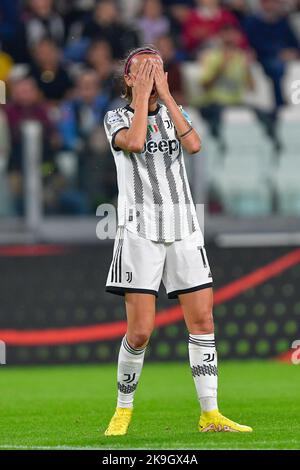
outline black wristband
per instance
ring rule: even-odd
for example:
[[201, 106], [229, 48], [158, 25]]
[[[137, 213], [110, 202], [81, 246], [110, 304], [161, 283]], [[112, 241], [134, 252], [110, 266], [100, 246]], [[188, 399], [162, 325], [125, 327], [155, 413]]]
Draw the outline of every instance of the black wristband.
[[181, 135], [179, 137], [180, 139], [186, 136], [191, 132], [192, 132], [193, 128], [191, 125], [190, 128], [185, 132]]

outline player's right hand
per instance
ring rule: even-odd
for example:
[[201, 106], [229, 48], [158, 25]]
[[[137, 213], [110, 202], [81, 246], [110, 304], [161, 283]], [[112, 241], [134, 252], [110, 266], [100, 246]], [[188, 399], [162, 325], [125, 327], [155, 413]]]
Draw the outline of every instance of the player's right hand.
[[154, 76], [156, 68], [156, 62], [152, 59], [144, 59], [139, 68], [133, 84], [133, 94], [135, 95], [142, 96], [148, 99], [150, 95], [154, 85]]

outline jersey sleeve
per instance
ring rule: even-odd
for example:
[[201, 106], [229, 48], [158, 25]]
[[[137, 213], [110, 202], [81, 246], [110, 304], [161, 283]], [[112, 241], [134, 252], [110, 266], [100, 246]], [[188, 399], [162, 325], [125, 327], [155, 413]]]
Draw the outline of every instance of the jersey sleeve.
[[189, 115], [185, 109], [180, 105], [179, 104], [179, 109], [180, 109], [182, 114], [186, 120], [190, 125], [192, 125], [192, 121]]
[[115, 140], [117, 133], [123, 129], [128, 129], [128, 124], [125, 119], [121, 112], [118, 110], [113, 110], [107, 112], [104, 118], [104, 126], [106, 134], [111, 146], [114, 150], [120, 150], [119, 148], [115, 146]]

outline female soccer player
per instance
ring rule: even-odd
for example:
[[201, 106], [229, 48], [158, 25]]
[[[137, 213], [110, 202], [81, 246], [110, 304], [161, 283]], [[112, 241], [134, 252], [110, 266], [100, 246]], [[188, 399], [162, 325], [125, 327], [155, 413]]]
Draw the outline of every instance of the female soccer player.
[[200, 151], [201, 141], [187, 114], [174, 100], [170, 93], [161, 58], [158, 51], [151, 47], [134, 49], [127, 57], [124, 68], [125, 96], [131, 104], [107, 113], [104, 120], [106, 133], [110, 143], [116, 166], [119, 192], [118, 205], [118, 230], [114, 247], [113, 257], [107, 280], [106, 291], [124, 296], [127, 316], [127, 331], [122, 341], [118, 361], [118, 398], [116, 410], [105, 432], [106, 436], [126, 434], [132, 416], [134, 395], [141, 373], [146, 347], [154, 326], [156, 297], [162, 279], [169, 298], [179, 298], [189, 335], [189, 356], [191, 369], [201, 409], [198, 431], [233, 431], [246, 432], [252, 429], [229, 420], [218, 411], [217, 398], [217, 359], [212, 312], [213, 298], [211, 273], [204, 246], [204, 241], [198, 223], [185, 170], [182, 147], [190, 154]]

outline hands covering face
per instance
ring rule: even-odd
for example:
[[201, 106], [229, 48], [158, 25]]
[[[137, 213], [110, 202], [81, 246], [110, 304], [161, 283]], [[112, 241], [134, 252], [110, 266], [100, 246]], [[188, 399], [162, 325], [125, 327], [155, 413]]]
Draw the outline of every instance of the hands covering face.
[[163, 63], [161, 59], [154, 56], [143, 60], [140, 64], [135, 77], [132, 73], [134, 80], [133, 87], [135, 92], [142, 92], [149, 95], [155, 95], [155, 90], [159, 96], [163, 100], [169, 93], [169, 89], [167, 79], [167, 73], [164, 72], [163, 67]]
[[157, 64], [154, 77], [155, 86], [160, 99], [164, 100], [170, 93], [167, 78], [169, 77], [168, 76], [167, 72], [164, 72], [163, 67], [163, 63], [160, 58], [157, 63]]

